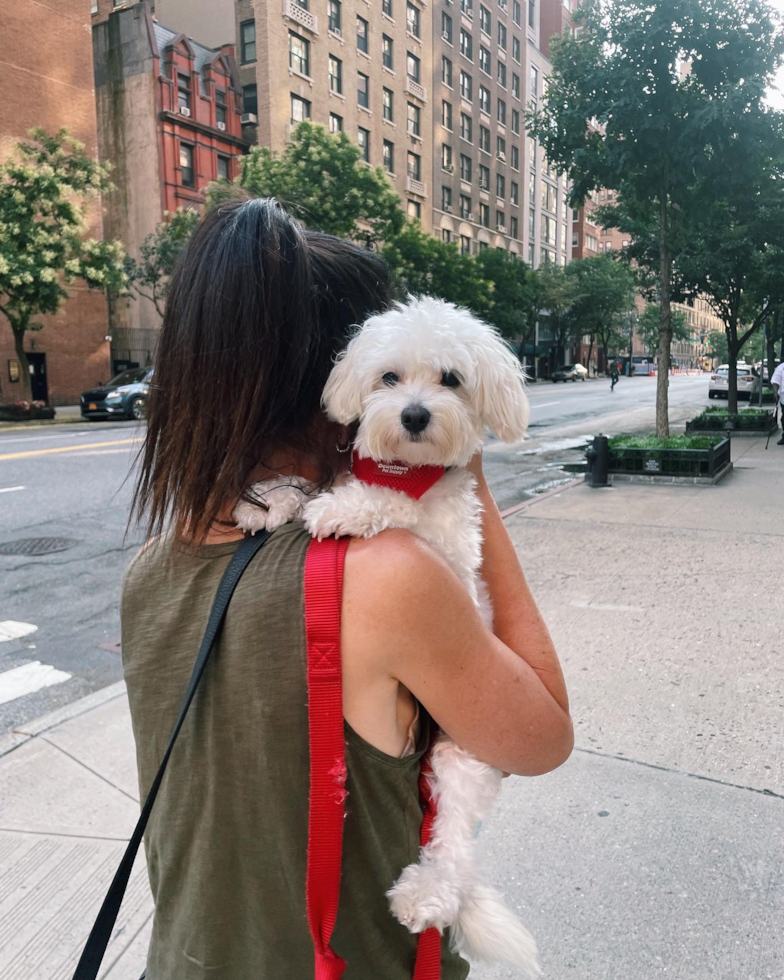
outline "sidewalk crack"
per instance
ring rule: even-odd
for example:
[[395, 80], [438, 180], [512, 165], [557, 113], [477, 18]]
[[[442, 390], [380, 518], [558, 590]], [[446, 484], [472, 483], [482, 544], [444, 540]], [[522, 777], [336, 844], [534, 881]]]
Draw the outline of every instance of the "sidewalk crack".
[[110, 780], [56, 743], [47, 738], [45, 734], [38, 736], [48, 744], [82, 767], [95, 776], [113, 788], [118, 791], [138, 805], [139, 801], [136, 797], [130, 794], [121, 787]]

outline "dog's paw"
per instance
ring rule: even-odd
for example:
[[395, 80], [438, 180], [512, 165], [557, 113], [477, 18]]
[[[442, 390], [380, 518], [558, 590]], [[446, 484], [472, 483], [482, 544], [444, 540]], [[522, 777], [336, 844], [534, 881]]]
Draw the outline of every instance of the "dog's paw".
[[309, 501], [304, 508], [303, 515], [304, 524], [309, 533], [320, 540], [333, 535], [340, 536], [363, 536], [356, 517], [346, 505], [346, 499], [338, 492], [329, 492], [321, 495]]
[[253, 533], [264, 529], [273, 530], [300, 517], [307, 497], [305, 484], [299, 482], [283, 483], [279, 479], [258, 483], [250, 488], [249, 495], [260, 503], [241, 500], [234, 509], [234, 517], [238, 528]]
[[452, 883], [444, 879], [434, 863], [411, 864], [404, 869], [399, 879], [387, 893], [392, 913], [398, 921], [412, 933], [419, 933], [433, 926], [441, 932], [456, 921], [460, 908], [460, 892]]

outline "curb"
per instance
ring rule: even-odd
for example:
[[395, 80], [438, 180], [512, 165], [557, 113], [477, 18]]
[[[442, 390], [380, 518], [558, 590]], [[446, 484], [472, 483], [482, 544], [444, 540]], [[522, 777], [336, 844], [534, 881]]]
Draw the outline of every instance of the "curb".
[[583, 479], [575, 479], [541, 494], [536, 495], [500, 513], [501, 518], [504, 519], [535, 504], [540, 501], [556, 495], [583, 483]]
[[124, 695], [126, 691], [125, 681], [120, 681], [74, 701], [52, 712], [22, 724], [0, 737], [0, 758], [28, 741], [57, 726], [82, 715]]
[[84, 424], [88, 421], [80, 415], [73, 417], [56, 418], [48, 420], [33, 420], [14, 422], [4, 422], [0, 423], [0, 431], [18, 431], [22, 429], [48, 427], [81, 423]]

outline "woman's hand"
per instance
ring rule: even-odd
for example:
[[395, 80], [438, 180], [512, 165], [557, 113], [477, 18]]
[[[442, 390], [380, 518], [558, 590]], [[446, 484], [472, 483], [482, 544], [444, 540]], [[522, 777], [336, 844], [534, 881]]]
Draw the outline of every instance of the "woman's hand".
[[474, 475], [477, 480], [478, 488], [479, 489], [486, 487], [486, 481], [483, 470], [482, 461], [482, 449], [476, 452], [466, 467], [468, 471]]

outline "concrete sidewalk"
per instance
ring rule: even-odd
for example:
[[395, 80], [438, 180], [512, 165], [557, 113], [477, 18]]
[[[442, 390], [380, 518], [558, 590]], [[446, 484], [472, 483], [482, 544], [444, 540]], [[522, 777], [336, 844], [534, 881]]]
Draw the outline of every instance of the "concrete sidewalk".
[[[508, 779], [499, 809], [481, 835], [488, 870], [539, 940], [545, 978], [587, 980], [682, 978], [692, 980], [783, 980], [784, 967], [784, 663], [781, 656], [781, 583], [783, 447], [748, 438], [733, 443], [734, 472], [718, 487], [624, 486], [594, 491], [583, 484], [528, 504], [508, 518], [508, 526], [565, 664], [577, 734], [577, 751], [559, 771], [534, 780]], [[116, 685], [0, 741], [0, 932], [0, 975], [5, 980], [68, 980], [139, 808], [124, 686]], [[138, 866], [103, 974], [113, 980], [139, 980], [150, 929], [151, 908], [144, 869]], [[507, 969], [476, 967], [472, 979], [500, 980], [517, 976]]]

